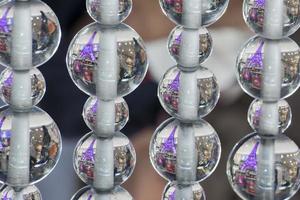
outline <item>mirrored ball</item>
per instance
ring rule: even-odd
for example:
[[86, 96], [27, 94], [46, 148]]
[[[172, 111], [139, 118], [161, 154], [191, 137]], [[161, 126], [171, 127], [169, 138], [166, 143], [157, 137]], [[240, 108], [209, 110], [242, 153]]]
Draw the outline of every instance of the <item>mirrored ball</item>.
[[[291, 108], [288, 103], [288, 102], [284, 100], [280, 100], [277, 104], [278, 106], [278, 114], [279, 112], [278, 124], [279, 132], [282, 133], [290, 126], [292, 118]], [[263, 101], [257, 99], [253, 101], [248, 111], [248, 121], [251, 127], [256, 131], [258, 131], [259, 130], [260, 120], [262, 113], [262, 107]]]
[[177, 184], [179, 183], [173, 182], [171, 182], [167, 184], [164, 190], [162, 200], [175, 200], [177, 195], [179, 196], [179, 199], [183, 199], [180, 195], [180, 194], [176, 194], [177, 192], [189, 195], [190, 199], [188, 200], [206, 200], [205, 192], [199, 183], [195, 183], [191, 185], [185, 186]]
[[[31, 81], [31, 96], [32, 106], [36, 105], [40, 102], [44, 95], [46, 91], [46, 83], [44, 78], [42, 74], [38, 69], [35, 68], [30, 70], [29, 74]], [[3, 70], [0, 76], [0, 91], [1, 89], [0, 97], [5, 103], [10, 104], [11, 104], [11, 99], [12, 91], [14, 80], [14, 73], [10, 68], [6, 68], [8, 69]]]
[[[29, 183], [34, 184], [47, 176], [55, 167], [60, 157], [62, 144], [61, 143], [61, 137], [60, 132], [56, 124], [50, 116], [44, 111], [36, 107], [35, 107], [28, 113], [15, 113], [7, 106], [5, 106], [0, 109], [0, 182], [15, 186], [23, 186], [28, 184], [21, 182], [12, 183], [14, 182], [7, 183], [10, 176], [16, 178], [11, 180], [22, 180], [23, 177], [14, 177], [14, 176], [19, 174], [10, 174], [9, 170], [9, 166], [22, 163], [22, 164], [29, 160], [30, 163], [29, 170], [29, 176], [24, 179], [29, 178]], [[21, 136], [14, 133], [15, 126], [11, 125], [18, 123], [22, 126], [25, 124], [19, 121], [28, 122], [29, 126], [29, 131], [28, 135], [30, 138], [30, 154], [29, 152], [30, 158], [26, 158], [22, 161], [18, 155], [15, 155], [16, 151], [20, 151], [20, 146], [12, 146], [13, 143], [21, 137], [26, 137], [23, 141], [26, 141], [27, 136], [24, 134]], [[21, 129], [25, 132], [25, 127]]]
[[[135, 90], [142, 81], [147, 72], [148, 64], [144, 43], [138, 34], [131, 28], [125, 24], [121, 24], [111, 29], [102, 26], [97, 23], [93, 23], [85, 27], [78, 33], [70, 44], [67, 56], [67, 64], [69, 72], [74, 82], [81, 90], [90, 95], [96, 95], [96, 91], [97, 69], [103, 70], [101, 76], [103, 76], [101, 80], [104, 81], [108, 78], [110, 82], [116, 82], [117, 86], [117, 96], [124, 96]], [[106, 69], [99, 63], [104, 63], [104, 60], [101, 61], [101, 54], [110, 55], [109, 60], [105, 61], [107, 63], [111, 63], [115, 59], [117, 60], [116, 69], [110, 64], [110, 69]], [[111, 40], [109, 44], [107, 39]], [[111, 56], [116, 54], [116, 57]], [[115, 70], [114, 73], [110, 70]], [[114, 46], [117, 49], [113, 49]]]
[[[123, 134], [119, 132], [114, 136], [112, 140], [114, 151], [113, 149], [114, 159], [114, 184], [119, 185], [126, 181], [131, 175], [134, 169], [136, 161], [136, 156], [134, 148], [132, 144], [128, 138]], [[95, 160], [97, 143], [97, 139], [94, 133], [90, 132], [81, 139], [78, 143], [75, 149], [73, 162], [75, 170], [77, 174], [81, 179], [81, 180], [87, 184], [93, 185], [94, 177], [94, 172]]]
[[[150, 159], [153, 166], [160, 175], [167, 180], [172, 181], [176, 180], [176, 169], [178, 162], [177, 157], [178, 135], [181, 129], [181, 125], [179, 121], [173, 118], [170, 118], [160, 125], [155, 132], [151, 140], [150, 145]], [[189, 125], [194, 132], [194, 136], [196, 157], [196, 183], [203, 180], [210, 176], [213, 172], [217, 166], [220, 159], [221, 151], [221, 146], [218, 135], [215, 131], [212, 126], [203, 120], [199, 121]]]
[[[132, 0], [126, 0], [110, 1], [114, 3], [108, 4], [102, 0], [87, 0], [86, 2], [86, 6], [89, 14], [93, 19], [101, 24], [106, 24], [110, 21], [106, 21], [105, 17], [106, 18], [109, 18], [111, 23], [108, 25], [120, 23], [126, 19], [130, 13], [132, 8]], [[104, 7], [107, 6], [107, 9], [109, 9], [109, 11], [104, 11], [100, 9]]]
[[0, 25], [0, 64], [6, 67], [12, 67], [12, 52], [13, 42], [12, 38], [14, 34], [22, 37], [23, 33], [22, 32], [14, 33], [14, 22], [19, 19], [16, 19], [16, 10], [19, 10], [20, 8], [29, 9], [31, 14], [32, 34], [32, 64], [35, 68], [47, 62], [51, 58], [58, 48], [61, 36], [61, 30], [59, 22], [55, 14], [50, 7], [49, 8], [46, 4], [39, 0], [32, 0], [26, 3], [12, 0], [8, 0], [3, 4], [0, 5], [0, 16], [1, 20]]
[[[87, 100], [87, 101], [84, 106], [83, 111], [83, 116], [84, 120], [87, 125], [91, 130], [95, 130], [96, 129], [97, 111], [98, 107], [101, 106], [97, 97], [93, 96]], [[123, 98], [118, 98], [114, 101], [115, 103], [115, 132], [119, 131], [125, 126], [129, 119], [129, 110], [128, 106], [126, 102]]]
[[[282, 5], [282, 10], [277, 10], [275, 13], [282, 18], [282, 29], [277, 36], [273, 35], [269, 35], [266, 31], [268, 29], [266, 20], [266, 16], [270, 16], [266, 12], [266, 8], [268, 8], [265, 0], [244, 0], [243, 7], [243, 15], [246, 22], [249, 27], [256, 33], [268, 38], [273, 39], [280, 39], [288, 36], [294, 33], [300, 26], [300, 0], [279, 0]], [[273, 26], [276, 19], [273, 19]]]
[[[227, 0], [201, 0], [201, 3], [202, 1], [201, 12], [201, 16], [202, 26], [208, 26], [216, 22], [224, 13], [228, 5], [229, 1]], [[186, 8], [184, 7], [189, 8], [194, 5], [189, 5], [189, 3], [193, 3], [193, 2], [185, 0], [160, 0], [160, 4], [162, 9], [167, 16], [171, 20], [176, 24], [184, 26], [184, 19], [186, 15], [190, 14], [184, 9]], [[200, 0], [196, 0], [196, 1], [200, 1]], [[196, 27], [192, 27], [190, 28], [194, 28]]]
[[17, 194], [16, 192], [12, 187], [5, 185], [0, 189], [0, 199], [3, 200], [11, 200], [15, 199], [26, 200], [42, 200], [42, 196], [38, 188], [35, 186], [34, 185], [28, 186], [24, 188], [20, 191], [17, 192], [19, 192], [19, 196], [17, 198]]
[[[113, 200], [133, 200], [132, 196], [123, 188], [119, 186], [117, 186], [110, 192], [102, 192], [97, 194], [90, 186], [88, 186], [79, 190], [72, 198], [72, 200], [94, 200], [98, 199]], [[99, 198], [96, 198], [97, 197]]]
[[[266, 77], [265, 73], [266, 66], [264, 65], [265, 61], [265, 55], [264, 51], [267, 40], [257, 36], [255, 36], [248, 41], [240, 53], [237, 60], [237, 74], [239, 82], [244, 91], [254, 98], [263, 98], [263, 84], [264, 78], [269, 79], [274, 76]], [[300, 49], [296, 42], [288, 38], [277, 41], [281, 52], [281, 66], [282, 72], [281, 76], [282, 78], [280, 96], [281, 98], [285, 98], [291, 95], [299, 88], [300, 82]], [[274, 60], [274, 57], [270, 58]]]
[[[298, 191], [300, 184], [300, 154], [299, 147], [285, 135], [280, 135], [273, 139], [264, 139], [260, 137], [255, 133], [247, 136], [240, 141], [234, 148], [229, 157], [227, 165], [227, 174], [231, 185], [236, 193], [243, 199], [253, 200], [256, 199], [263, 199], [263, 195], [267, 195], [266, 192], [271, 190], [274, 195], [271, 199], [278, 200], [289, 199]], [[259, 169], [263, 173], [258, 173]], [[276, 153], [273, 155], [273, 151]]]
[[[210, 55], [212, 51], [212, 38], [210, 34], [206, 28], [200, 28], [199, 30], [198, 28], [199, 38], [199, 55], [198, 53], [199, 64], [204, 62]], [[168, 41], [168, 47], [169, 51], [172, 56], [177, 62], [178, 64], [180, 53], [180, 49], [182, 45], [182, 41], [183, 27], [179, 26], [178, 26], [174, 28], [170, 34]]]
[[[220, 93], [220, 89], [217, 82], [216, 78], [213, 73], [204, 67], [200, 67], [197, 71], [191, 73], [196, 73], [195, 80], [189, 80], [192, 81], [196, 81], [197, 87], [197, 95], [199, 95], [198, 102], [197, 120], [200, 119], [208, 114], [213, 110], [217, 103], [219, 99]], [[186, 72], [182, 72], [176, 65], [166, 72], [159, 84], [158, 91], [158, 95], [160, 102], [165, 110], [171, 115], [179, 119], [189, 121], [183, 118], [182, 118], [179, 112], [179, 95], [181, 84], [181, 74]]]

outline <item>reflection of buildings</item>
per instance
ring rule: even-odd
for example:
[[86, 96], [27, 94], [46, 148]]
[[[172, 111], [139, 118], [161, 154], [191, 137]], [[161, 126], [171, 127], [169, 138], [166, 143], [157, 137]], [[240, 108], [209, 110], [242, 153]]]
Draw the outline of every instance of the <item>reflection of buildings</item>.
[[[257, 155], [259, 146], [259, 142], [256, 142], [249, 155], [241, 154], [242, 153], [237, 153], [234, 159], [233, 176], [234, 182], [239, 185], [239, 189], [251, 196], [255, 197], [256, 193], [256, 189], [257, 167]], [[275, 170], [275, 192], [279, 197], [284, 195], [286, 189], [292, 187], [299, 175], [299, 168], [298, 164], [299, 158], [299, 152], [294, 153], [288, 153], [276, 155]]]
[[198, 158], [197, 169], [197, 174], [207, 174], [216, 166], [216, 162], [218, 161], [219, 154], [218, 156], [219, 151], [215, 135], [207, 135], [209, 136], [196, 137], [196, 144], [198, 155], [197, 153]]
[[[199, 35], [199, 43], [200, 48], [199, 51], [199, 55], [202, 56], [207, 52], [208, 52], [209, 44], [209, 38], [208, 34], [203, 34]], [[180, 34], [174, 38], [173, 42], [169, 48], [173, 55], [178, 56], [179, 56], [180, 51], [180, 47], [182, 39], [182, 34]]]

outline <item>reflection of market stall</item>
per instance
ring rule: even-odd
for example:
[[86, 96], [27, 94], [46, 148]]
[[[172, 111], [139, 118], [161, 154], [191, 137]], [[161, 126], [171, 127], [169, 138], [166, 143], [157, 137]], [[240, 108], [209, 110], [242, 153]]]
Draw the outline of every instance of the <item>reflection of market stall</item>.
[[[236, 179], [235, 183], [238, 184], [240, 189], [245, 193], [249, 195], [249, 198], [254, 198], [256, 194], [256, 189], [257, 167], [257, 156], [259, 152], [259, 141], [254, 144], [247, 144], [247, 151], [251, 150], [250, 154], [246, 154], [246, 152], [242, 151], [237, 153], [234, 159], [233, 175], [234, 175], [233, 179]], [[299, 150], [293, 153], [276, 153], [275, 173], [276, 177], [275, 178], [275, 193], [279, 196], [284, 196], [286, 188], [292, 187], [299, 174], [297, 163], [298, 163], [297, 159], [299, 159]]]
[[[91, 11], [94, 13], [101, 13], [101, 9], [100, 11], [101, 5], [100, 6], [101, 0], [91, 0], [90, 3]], [[126, 11], [126, 9], [127, 11], [129, 6], [130, 8], [130, 1], [126, 0], [118, 0], [119, 2], [119, 14], [120, 14]]]
[[197, 80], [198, 84], [198, 86], [200, 89], [200, 105], [205, 105], [209, 103], [213, 97], [214, 91], [215, 86], [214, 83], [213, 77], [208, 77], [210, 78], [202, 78]]

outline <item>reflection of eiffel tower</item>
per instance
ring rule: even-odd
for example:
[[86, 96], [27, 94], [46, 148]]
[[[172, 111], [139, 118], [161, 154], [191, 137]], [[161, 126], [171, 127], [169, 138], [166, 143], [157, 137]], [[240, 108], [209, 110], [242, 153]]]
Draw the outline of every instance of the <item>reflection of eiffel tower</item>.
[[92, 194], [89, 194], [88, 199], [86, 200], [91, 200], [92, 198]]
[[93, 43], [97, 33], [96, 30], [92, 35], [88, 42], [83, 48], [81, 51], [80, 56], [80, 58], [87, 59], [92, 60], [90, 61], [95, 61], [96, 59], [96, 58], [93, 51]]
[[250, 154], [249, 154], [247, 158], [241, 166], [240, 169], [244, 171], [253, 169], [256, 170], [257, 168], [257, 151], [259, 146], [259, 142], [256, 142], [256, 143]]
[[169, 84], [168, 85], [168, 89], [174, 92], [178, 92], [179, 91], [180, 77], [180, 72], [178, 72], [174, 80]]
[[264, 41], [261, 41], [259, 48], [257, 49], [255, 53], [252, 57], [248, 58], [246, 65], [246, 66], [250, 68], [254, 67], [255, 68], [259, 68], [257, 67], [262, 68], [263, 66], [263, 56], [262, 52], [264, 43]]
[[92, 107], [91, 108], [92, 113], [95, 114], [96, 114], [97, 111], [98, 101], [97, 99], [96, 101]]
[[175, 126], [170, 135], [164, 143], [163, 142], [163, 147], [162, 152], [165, 153], [166, 153], [166, 152], [175, 154], [176, 153], [175, 142], [175, 135], [177, 128], [177, 126]]
[[0, 31], [7, 33], [8, 33], [10, 32], [8, 23], [7, 16], [11, 8], [12, 7], [8, 7], [3, 15], [0, 20]]
[[4, 200], [11, 200], [13, 199], [8, 197], [8, 192], [6, 192], [5, 196], [1, 199]]
[[13, 73], [11, 72], [9, 76], [4, 82], [4, 86], [7, 87], [11, 87], [13, 82]]
[[255, 6], [258, 8], [264, 8], [265, 4], [265, 0], [255, 0]]
[[87, 161], [94, 161], [94, 145], [96, 141], [96, 139], [94, 139], [88, 148], [83, 154], [82, 160]]
[[182, 34], [180, 34], [175, 38], [174, 43], [174, 44], [179, 45], [181, 44], [182, 36]]

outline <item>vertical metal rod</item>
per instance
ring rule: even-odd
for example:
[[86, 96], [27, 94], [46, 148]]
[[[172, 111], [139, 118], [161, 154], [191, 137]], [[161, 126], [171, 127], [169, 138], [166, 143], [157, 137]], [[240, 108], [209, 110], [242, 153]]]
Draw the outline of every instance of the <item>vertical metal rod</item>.
[[[198, 0], [183, 0], [183, 13], [182, 20], [184, 25], [179, 56], [179, 60], [180, 70], [185, 70], [180, 73], [179, 99], [178, 112], [181, 117], [185, 120], [196, 120], [198, 117], [198, 109], [200, 97], [197, 81], [197, 75], [195, 67], [199, 67], [199, 57], [198, 57], [200, 48], [199, 39], [199, 28], [202, 24], [202, 1]], [[196, 180], [196, 164], [197, 160], [196, 156], [195, 139], [195, 133], [192, 125], [185, 124], [181, 123], [178, 135], [178, 140], [176, 153], [177, 157], [176, 174], [177, 181], [179, 185], [185, 185], [188, 187], [181, 188], [177, 188], [175, 195], [176, 200], [189, 199], [193, 199], [193, 193], [189, 184]]]
[[[277, 104], [281, 94], [282, 69], [281, 68], [281, 52], [279, 42], [266, 39], [264, 50], [264, 67], [263, 71], [262, 94], [263, 101], [262, 110], [262, 116], [260, 120], [259, 134], [264, 135], [276, 135], [279, 133], [278, 126], [278, 121], [279, 117]], [[275, 140], [273, 139], [262, 137], [258, 156], [257, 179], [257, 199], [264, 200], [273, 200], [275, 193]], [[284, 1], [265, 0], [264, 27], [264, 35], [269, 38], [281, 38], [283, 34], [283, 21]]]
[[[115, 31], [109, 28], [108, 28], [101, 31], [100, 42], [100, 51], [98, 59], [98, 66], [96, 80], [96, 87], [98, 100], [99, 100], [97, 112], [97, 127], [96, 125], [97, 145], [95, 159], [96, 160], [95, 165], [94, 188], [98, 191], [108, 191], [114, 188], [114, 155], [113, 140], [112, 138], [115, 133], [115, 105], [114, 100], [117, 96], [119, 68], [119, 63], [117, 50], [118, 50], [116, 35]], [[102, 0], [100, 3], [101, 20], [106, 24], [112, 25], [119, 22], [118, 14], [119, 10], [119, 0]], [[95, 196], [96, 200], [106, 199], [105, 194], [100, 193]]]
[[[12, 102], [12, 109], [26, 111], [32, 107], [31, 96], [31, 81], [29, 72], [32, 67], [32, 31], [31, 12], [29, 3], [26, 1], [15, 1], [14, 19], [12, 35], [11, 64], [14, 71], [13, 85], [11, 98]], [[28, 184], [30, 176], [30, 139], [29, 118], [29, 114], [26, 112], [19, 113], [14, 111], [12, 121], [12, 132], [10, 150], [10, 157], [8, 165], [8, 183], [15, 185], [20, 185], [24, 186]], [[17, 190], [17, 200], [24, 199]]]

